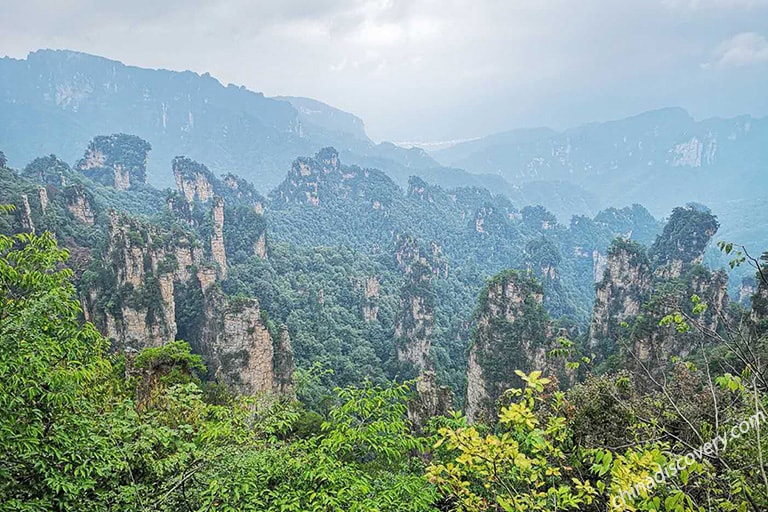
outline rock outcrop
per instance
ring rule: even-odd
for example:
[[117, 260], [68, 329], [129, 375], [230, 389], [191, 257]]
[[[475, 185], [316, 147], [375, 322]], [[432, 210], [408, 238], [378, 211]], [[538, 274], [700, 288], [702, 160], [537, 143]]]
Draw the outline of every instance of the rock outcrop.
[[379, 280], [374, 276], [372, 277], [367, 277], [363, 283], [363, 288], [364, 302], [362, 307], [363, 317], [366, 322], [372, 322], [378, 319], [379, 305], [379, 298], [380, 294], [379, 289]]
[[700, 263], [706, 248], [719, 226], [717, 219], [705, 206], [691, 204], [685, 207], [679, 207], [674, 209], [663, 231], [649, 249], [648, 255], [656, 276], [662, 279], [671, 279], [678, 278], [690, 269], [692, 265]]
[[31, 209], [28, 198], [27, 194], [21, 194], [21, 207], [19, 211], [21, 225], [23, 230], [28, 232], [35, 233], [35, 226], [32, 217]]
[[[610, 248], [606, 267], [602, 280], [598, 282], [590, 332], [590, 348], [597, 356], [595, 361], [632, 370], [637, 377], [652, 383], [668, 370], [673, 357], [687, 357], [711, 340], [696, 329], [680, 328], [675, 322], [669, 322], [669, 315], [681, 314], [694, 319], [702, 329], [714, 332], [720, 331], [730, 315], [727, 275], [722, 271], [713, 272], [700, 265], [704, 250], [718, 227], [716, 219], [706, 208], [690, 205], [684, 208], [675, 208], [669, 221], [648, 252], [640, 244], [617, 238]], [[706, 304], [706, 309], [698, 308], [696, 304]]]
[[211, 214], [212, 222], [212, 232], [210, 245], [212, 260], [219, 266], [220, 276], [222, 280], [227, 278], [227, 261], [224, 240], [224, 200], [219, 196], [214, 196]]
[[230, 299], [221, 294], [215, 286], [210, 286], [204, 292], [206, 303], [206, 321], [200, 347], [201, 351], [205, 357], [209, 372], [218, 380], [244, 394], [253, 394], [272, 390], [275, 386], [275, 377], [273, 364], [274, 354], [273, 342], [269, 332], [263, 321], [258, 301], [244, 298]]
[[42, 213], [45, 214], [48, 206], [49, 200], [47, 191], [45, 187], [41, 186], [37, 188], [37, 193]]
[[434, 371], [428, 370], [421, 373], [416, 382], [415, 393], [415, 397], [408, 403], [408, 417], [417, 429], [421, 429], [426, 423], [427, 419], [440, 415], [446, 415], [451, 411], [453, 402], [453, 394], [450, 387], [438, 385]]
[[152, 145], [137, 136], [124, 134], [114, 134], [107, 136], [98, 136], [91, 141], [83, 157], [76, 165], [76, 169], [95, 181], [119, 190], [126, 190], [132, 186], [146, 184], [147, 178], [146, 174], [148, 154]]
[[191, 276], [191, 268], [202, 261], [202, 250], [186, 238], [170, 239], [153, 226], [110, 211], [109, 222], [109, 240], [99, 279], [83, 296], [83, 305], [87, 315], [117, 347], [138, 350], [148, 347], [161, 345], [176, 338], [177, 331], [174, 287], [176, 282], [187, 282]]
[[291, 386], [293, 367], [293, 355], [287, 330], [282, 331], [274, 344], [263, 313], [256, 299], [227, 297], [220, 289], [218, 275], [221, 264], [204, 260], [204, 249], [191, 233], [160, 231], [159, 227], [110, 212], [109, 241], [98, 275], [81, 294], [86, 317], [111, 339], [116, 348], [135, 350], [159, 346], [175, 340], [180, 332], [198, 354], [203, 355], [211, 376], [238, 392], [249, 394], [268, 391], [288, 392]]
[[394, 259], [405, 275], [405, 282], [400, 295], [400, 305], [396, 320], [394, 333], [398, 360], [414, 369], [416, 373], [433, 368], [429, 356], [431, 345], [431, 336], [434, 325], [435, 294], [432, 284], [434, 273], [428, 253], [423, 255], [417, 240], [409, 236], [399, 236]]
[[64, 191], [65, 201], [68, 209], [73, 216], [78, 220], [88, 225], [93, 225], [95, 221], [95, 216], [94, 203], [92, 198], [83, 185], [73, 185], [68, 187]]
[[259, 235], [259, 236], [254, 244], [254, 254], [261, 259], [264, 260], [268, 259], [267, 248], [266, 230]]
[[317, 153], [314, 158], [300, 158], [295, 160], [285, 180], [271, 193], [272, 207], [281, 207], [292, 204], [316, 206], [326, 202], [343, 201], [354, 198], [366, 200], [372, 209], [387, 210], [390, 206], [394, 197], [401, 194], [400, 190], [383, 172], [373, 169], [365, 169], [355, 166], [342, 165], [334, 148], [324, 148]]
[[621, 323], [640, 314], [643, 303], [649, 299], [652, 292], [653, 278], [650, 265], [645, 248], [635, 242], [617, 238], [610, 247], [602, 276], [596, 287], [596, 293], [590, 331], [590, 346], [594, 349], [600, 348], [606, 352], [612, 351], [618, 338]]
[[543, 288], [528, 275], [517, 271], [506, 271], [491, 279], [481, 294], [475, 317], [476, 329], [469, 352], [467, 372], [467, 389], [465, 412], [469, 421], [495, 421], [498, 402], [505, 390], [521, 386], [521, 380], [515, 374], [515, 369], [527, 372], [534, 370], [549, 372], [552, 365], [546, 359], [546, 354], [550, 350], [553, 330], [543, 306]]
[[294, 355], [289, 332], [287, 327], [283, 325], [280, 329], [275, 350], [274, 359], [274, 387], [276, 392], [282, 395], [291, 395], [294, 391], [293, 384], [294, 366]]
[[209, 171], [207, 167], [186, 157], [175, 157], [172, 163], [173, 171], [177, 190], [185, 197], [188, 202], [198, 201], [205, 202], [213, 198], [214, 194], [214, 187], [213, 185], [216, 180], [215, 176]]

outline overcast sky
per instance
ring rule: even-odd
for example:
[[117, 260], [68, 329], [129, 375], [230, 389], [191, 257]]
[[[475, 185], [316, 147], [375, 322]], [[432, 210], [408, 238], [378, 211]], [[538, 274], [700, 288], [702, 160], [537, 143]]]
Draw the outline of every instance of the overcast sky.
[[134, 65], [211, 73], [225, 83], [241, 84], [266, 94], [310, 96], [361, 116], [372, 138], [398, 141], [466, 138], [514, 128], [547, 125], [557, 128], [620, 117], [663, 106], [684, 106], [697, 118], [740, 114], [767, 115], [768, 107], [768, 0], [272, 0], [0, 0], [0, 53], [19, 58], [38, 48], [72, 49], [109, 57]]

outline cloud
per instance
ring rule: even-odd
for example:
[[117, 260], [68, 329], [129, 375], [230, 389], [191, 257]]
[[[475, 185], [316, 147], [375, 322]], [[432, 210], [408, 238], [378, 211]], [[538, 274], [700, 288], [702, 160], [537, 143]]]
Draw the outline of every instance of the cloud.
[[753, 32], [743, 32], [721, 43], [715, 50], [712, 60], [702, 65], [703, 69], [719, 69], [749, 66], [755, 64], [768, 62], [768, 38]]
[[678, 9], [687, 9], [696, 10], [713, 9], [730, 10], [749, 9], [768, 6], [768, 0], [662, 0], [667, 7]]
[[[719, 106], [731, 99], [741, 105], [737, 113], [768, 114], [768, 100], [759, 86], [765, 83], [768, 66], [750, 66], [750, 73], [763, 73], [739, 90], [736, 81], [716, 82], [724, 74], [705, 72], [702, 67], [731, 66], [761, 59], [763, 40], [739, 41], [737, 47], [717, 47], [720, 42], [736, 33], [768, 34], [768, 0], [449, 0], [131, 0], [26, 0], [22, 2], [0, 0], [4, 22], [0, 28], [0, 52], [19, 58], [38, 48], [66, 48], [104, 56], [138, 66], [209, 72], [224, 83], [234, 83], [270, 95], [309, 96], [362, 116], [374, 139], [464, 138], [520, 126], [550, 124], [558, 127], [631, 114], [644, 109], [679, 104], [700, 115], [727, 115], [733, 112]], [[706, 111], [696, 110], [696, 101]]]

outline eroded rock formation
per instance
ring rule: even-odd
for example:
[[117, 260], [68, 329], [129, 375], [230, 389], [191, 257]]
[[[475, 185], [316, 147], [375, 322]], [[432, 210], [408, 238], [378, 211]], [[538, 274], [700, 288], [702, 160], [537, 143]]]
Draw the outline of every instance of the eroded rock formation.
[[95, 213], [92, 199], [90, 195], [82, 185], [73, 185], [68, 187], [64, 191], [64, 195], [67, 207], [73, 216], [78, 220], [88, 225], [93, 225], [95, 221]]
[[119, 190], [126, 190], [132, 186], [146, 184], [147, 179], [146, 173], [148, 153], [151, 149], [151, 145], [137, 136], [122, 134], [115, 134], [107, 136], [98, 136], [91, 141], [83, 157], [75, 168], [95, 181]]
[[211, 255], [214, 262], [218, 264], [220, 273], [221, 279], [226, 279], [227, 271], [227, 260], [224, 241], [224, 200], [219, 196], [214, 196], [211, 214], [212, 220], [212, 232], [210, 245], [211, 249]]
[[469, 354], [467, 372], [467, 392], [465, 406], [466, 417], [471, 421], [495, 421], [498, 401], [505, 390], [521, 386], [521, 380], [514, 374], [515, 370], [529, 372], [533, 370], [548, 371], [552, 365], [546, 358], [547, 352], [551, 349], [552, 327], [543, 306], [543, 288], [528, 275], [515, 271], [506, 271], [494, 277], [486, 286], [481, 294], [475, 318], [476, 329]]
[[210, 172], [206, 166], [185, 157], [176, 157], [173, 161], [172, 166], [177, 190], [185, 197], [188, 202], [198, 201], [205, 202], [214, 197], [214, 189], [213, 184], [215, 180], [215, 176]]

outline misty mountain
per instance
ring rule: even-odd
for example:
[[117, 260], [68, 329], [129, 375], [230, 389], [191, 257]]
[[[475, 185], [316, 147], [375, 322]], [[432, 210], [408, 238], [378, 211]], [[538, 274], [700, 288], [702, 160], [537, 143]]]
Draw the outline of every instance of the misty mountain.
[[[75, 162], [94, 133], [132, 133], [152, 142], [154, 154], [148, 164], [149, 181], [165, 187], [173, 182], [167, 166], [176, 155], [184, 154], [205, 162], [217, 173], [236, 171], [265, 192], [277, 184], [296, 155], [313, 153], [325, 146], [333, 145], [347, 161], [358, 165], [382, 168], [405, 187], [409, 176], [425, 169], [425, 178], [433, 178], [440, 165], [421, 149], [405, 149], [390, 143], [375, 144], [366, 136], [362, 121], [357, 117], [314, 100], [303, 98], [269, 98], [240, 86], [224, 85], [208, 74], [139, 68], [101, 57], [70, 51], [40, 50], [29, 54], [25, 60], [0, 58], [0, 119], [0, 142], [11, 164], [22, 166], [41, 154], [54, 153], [66, 161]], [[466, 177], [465, 185], [475, 185], [479, 179], [457, 170], [453, 175]]]
[[682, 108], [666, 108], [611, 122], [590, 124], [559, 132], [545, 128], [510, 131], [463, 143], [434, 153], [439, 162], [479, 173], [496, 173], [515, 185], [529, 182], [558, 180], [576, 185], [595, 195], [604, 206], [621, 205], [636, 201], [645, 205], [656, 214], [662, 214], [681, 201], [700, 201], [713, 205], [733, 200], [766, 198], [765, 187], [755, 187], [755, 180], [765, 177], [765, 162], [768, 155], [768, 119], [744, 116], [728, 119], [714, 118], [697, 122]]

